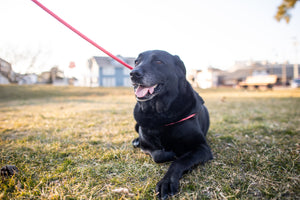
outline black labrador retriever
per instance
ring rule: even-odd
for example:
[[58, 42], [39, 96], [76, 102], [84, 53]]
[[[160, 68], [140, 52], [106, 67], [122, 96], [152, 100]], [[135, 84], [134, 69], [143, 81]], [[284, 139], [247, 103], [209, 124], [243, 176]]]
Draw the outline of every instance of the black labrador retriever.
[[150, 154], [155, 162], [158, 163], [173, 161], [163, 179], [159, 181], [156, 187], [156, 191], [159, 198], [164, 199], [177, 193], [179, 186], [179, 181], [184, 172], [188, 171], [194, 166], [200, 163], [205, 163], [213, 158], [210, 147], [207, 145], [206, 136], [209, 126], [209, 115], [203, 100], [192, 88], [186, 79], [186, 70], [184, 64], [178, 56], [174, 56], [164, 51], [155, 50], [143, 52], [139, 55], [135, 62], [135, 67], [130, 74], [134, 88], [137, 101], [134, 110], [134, 117], [137, 123], [135, 128], [140, 136], [132, 141], [134, 147], [139, 147], [145, 152]]

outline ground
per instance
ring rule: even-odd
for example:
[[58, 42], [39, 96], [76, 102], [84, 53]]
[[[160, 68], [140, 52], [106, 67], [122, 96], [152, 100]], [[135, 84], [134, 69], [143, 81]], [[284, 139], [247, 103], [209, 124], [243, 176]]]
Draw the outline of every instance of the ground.
[[[161, 164], [155, 164], [149, 156], [132, 147], [131, 142], [137, 135], [134, 130], [134, 121], [132, 112], [135, 102], [133, 90], [129, 88], [92, 88], [37, 86], [19, 86], [9, 85], [0, 87], [0, 167], [7, 165], [14, 165], [19, 169], [19, 173], [12, 176], [0, 178], [0, 199], [153, 199], [155, 195], [155, 185], [162, 177], [168, 168], [169, 163]], [[202, 166], [196, 167], [192, 172], [185, 174], [181, 181], [180, 192], [174, 199], [300, 199], [300, 166], [299, 162], [300, 138], [300, 90], [249, 91], [229, 89], [216, 89], [214, 90], [198, 90], [199, 94], [205, 99], [211, 118], [211, 126], [207, 136], [214, 155], [214, 160]]]

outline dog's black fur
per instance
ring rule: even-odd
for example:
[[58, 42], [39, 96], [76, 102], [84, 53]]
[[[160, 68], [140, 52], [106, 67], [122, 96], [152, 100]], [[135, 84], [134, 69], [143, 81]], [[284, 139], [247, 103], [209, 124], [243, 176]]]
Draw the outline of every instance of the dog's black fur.
[[[189, 170], [194, 166], [200, 163], [205, 163], [213, 158], [210, 147], [207, 145], [206, 136], [209, 126], [209, 115], [203, 100], [192, 88], [186, 79], [186, 70], [184, 64], [178, 56], [174, 56], [164, 51], [154, 50], [141, 53], [136, 60], [136, 65], [130, 74], [135, 90], [137, 101], [134, 111], [134, 117], [137, 123], [136, 130], [140, 136], [133, 141], [134, 147], [139, 147], [145, 152], [150, 154], [155, 162], [159, 163], [173, 161], [163, 179], [157, 183], [156, 190], [159, 198], [164, 199], [177, 193], [179, 186], [179, 181], [184, 172]], [[137, 95], [137, 89], [155, 87], [153, 92], [148, 91], [147, 95]], [[178, 121], [192, 114], [196, 114], [195, 116], [187, 120], [178, 123]], [[176, 122], [175, 124], [167, 126], [165, 125]]]

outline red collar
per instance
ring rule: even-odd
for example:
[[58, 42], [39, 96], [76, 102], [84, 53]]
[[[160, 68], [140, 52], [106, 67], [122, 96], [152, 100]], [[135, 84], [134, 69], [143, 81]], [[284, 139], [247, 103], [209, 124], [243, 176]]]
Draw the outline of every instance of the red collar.
[[165, 126], [169, 126], [182, 122], [194, 117], [196, 114], [197, 113], [194, 113], [178, 121], [167, 124], [163, 125]]

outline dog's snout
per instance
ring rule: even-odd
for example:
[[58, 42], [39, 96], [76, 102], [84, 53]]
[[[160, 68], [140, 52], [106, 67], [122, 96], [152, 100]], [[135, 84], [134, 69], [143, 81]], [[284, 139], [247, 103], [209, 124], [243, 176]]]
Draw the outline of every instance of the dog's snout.
[[137, 78], [142, 78], [143, 74], [141, 70], [142, 69], [133, 69], [130, 73], [131, 78], [134, 78], [139, 79]]

